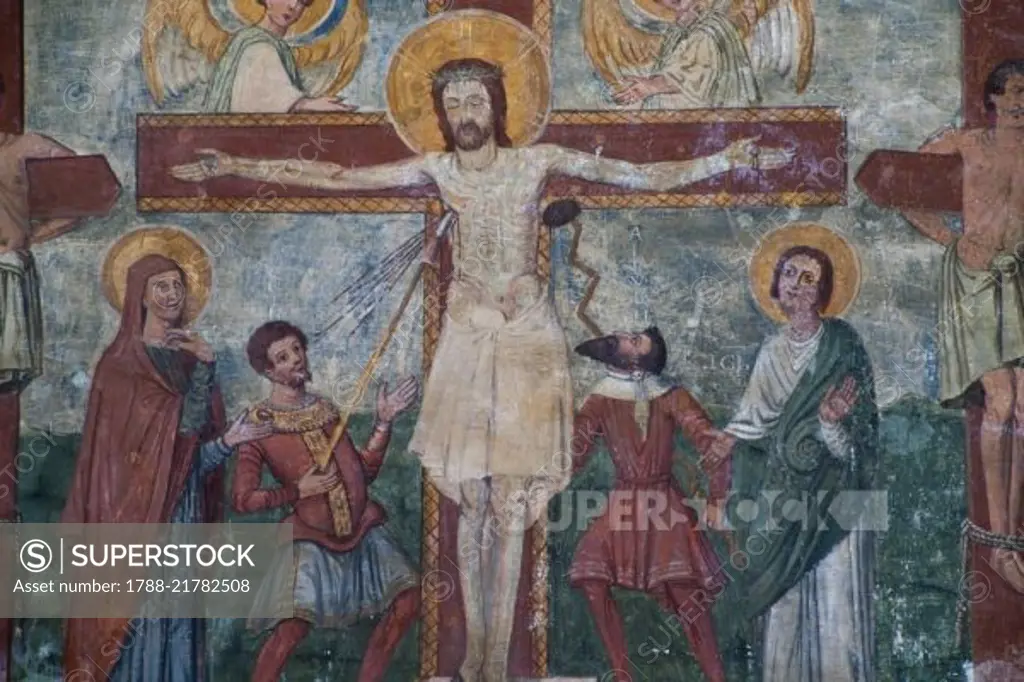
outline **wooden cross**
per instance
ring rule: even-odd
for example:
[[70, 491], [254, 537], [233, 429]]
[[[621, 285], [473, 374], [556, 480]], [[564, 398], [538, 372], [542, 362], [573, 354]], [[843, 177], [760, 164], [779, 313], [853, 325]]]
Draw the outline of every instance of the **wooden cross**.
[[[855, 177], [857, 184], [874, 203], [886, 208], [961, 212], [963, 203], [963, 170], [961, 156], [941, 155], [876, 149], [869, 155]], [[990, 71], [1005, 59], [1024, 59], [1024, 5], [1018, 0], [961, 0], [963, 60], [962, 93], [964, 128], [975, 129], [989, 126], [983, 98], [985, 81]], [[1019, 661], [1024, 650], [1024, 597], [1007, 585], [988, 564], [989, 548], [973, 544], [969, 554], [970, 570], [961, 586], [969, 600], [972, 658], [976, 665], [984, 661]], [[976, 524], [987, 527], [986, 499], [980, 445], [982, 406], [972, 405], [965, 410], [968, 516]], [[975, 671], [975, 680], [994, 682], [1009, 678]]]
[[[26, 161], [29, 217], [34, 220], [78, 219], [109, 214], [120, 192], [120, 184], [103, 156], [76, 156], [65, 158], [30, 159]], [[24, 102], [23, 0], [0, 0], [0, 133], [23, 134], [25, 121]], [[17, 461], [20, 432], [20, 403], [18, 394], [0, 394], [0, 476], [4, 492], [0, 497], [0, 522], [16, 522], [19, 518], [17, 502]], [[11, 679], [14, 620], [0, 618], [0, 682], [7, 682]]]
[[[565, 178], [554, 179], [548, 186], [545, 201], [570, 195], [587, 209], [669, 208], [840, 205], [846, 202], [847, 183], [845, 119], [836, 107], [665, 111], [554, 111], [541, 141], [636, 162], [691, 158], [717, 152], [736, 139], [760, 134], [764, 146], [792, 146], [797, 158], [789, 168], [754, 176], [725, 175], [671, 193], [638, 192]], [[139, 212], [228, 212], [237, 227], [244, 228], [255, 212], [318, 213], [419, 213], [432, 225], [443, 212], [435, 188], [360, 192], [323, 191], [284, 186], [272, 180], [261, 183], [231, 177], [212, 179], [200, 186], [178, 181], [169, 175], [170, 167], [195, 160], [197, 149], [214, 148], [239, 156], [329, 161], [351, 167], [395, 161], [411, 156], [382, 112], [345, 114], [217, 115], [140, 115], [137, 121], [138, 144], [137, 199]], [[424, 476], [423, 483], [421, 677], [452, 676], [464, 655], [463, 629], [446, 625], [462, 618], [460, 587], [456, 577], [458, 511]], [[548, 577], [546, 534], [542, 523], [528, 533], [510, 662], [510, 675], [541, 678], [547, 674]], [[531, 27], [550, 51], [552, 43], [552, 0], [426, 0], [429, 13], [472, 8], [500, 11]], [[447, 283], [452, 271], [451, 251], [444, 249], [438, 266], [424, 272], [424, 373], [428, 372], [441, 328]], [[550, 234], [542, 229], [538, 246], [541, 275], [550, 275]]]

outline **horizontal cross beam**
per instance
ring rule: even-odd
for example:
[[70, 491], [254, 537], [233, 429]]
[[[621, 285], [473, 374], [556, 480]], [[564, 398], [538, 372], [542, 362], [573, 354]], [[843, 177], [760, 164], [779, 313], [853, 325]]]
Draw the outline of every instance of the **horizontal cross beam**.
[[[422, 212], [425, 201], [437, 196], [435, 187], [367, 192], [320, 190], [288, 186], [279, 181], [303, 163], [326, 160], [347, 167], [398, 161], [411, 155], [382, 113], [295, 115], [143, 115], [138, 118], [138, 209], [143, 212]], [[717, 152], [736, 139], [758, 136], [762, 145], [791, 147], [797, 156], [789, 168], [759, 173], [732, 173], [666, 193], [640, 192], [567, 178], [555, 178], [549, 185], [549, 196], [574, 196], [587, 208], [713, 207], [844, 204], [846, 199], [845, 122], [840, 111], [833, 108], [783, 108], [636, 112], [594, 111], [554, 111], [541, 141], [639, 163], [692, 158]], [[213, 179], [200, 184], [179, 181], [168, 174], [171, 166], [196, 160], [197, 149], [214, 148], [238, 156], [293, 160], [276, 179], [259, 182], [231, 177]]]
[[108, 215], [120, 194], [121, 185], [105, 157], [101, 155], [52, 158], [36, 158], [26, 160], [30, 218], [39, 220], [60, 219], [75, 219]]
[[907, 209], [921, 209], [954, 212], [962, 211], [963, 175], [962, 160], [959, 155], [945, 155], [887, 150], [876, 150], [869, 154], [857, 173], [855, 182], [873, 203], [884, 208]]

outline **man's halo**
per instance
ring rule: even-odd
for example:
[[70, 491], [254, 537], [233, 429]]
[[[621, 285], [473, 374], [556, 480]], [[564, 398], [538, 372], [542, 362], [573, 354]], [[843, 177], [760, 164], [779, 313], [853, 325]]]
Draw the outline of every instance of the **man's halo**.
[[188, 232], [177, 227], [146, 226], [127, 233], [111, 246], [107, 253], [101, 272], [101, 281], [104, 294], [110, 304], [118, 313], [122, 312], [129, 268], [142, 257], [155, 254], [161, 255], [178, 263], [185, 275], [186, 303], [183, 314], [183, 324], [196, 320], [208, 301], [212, 285], [212, 268], [209, 256], [201, 244]]
[[434, 109], [431, 90], [432, 76], [443, 64], [452, 60], [474, 58], [483, 60], [502, 68], [508, 108], [506, 120], [508, 137], [517, 147], [534, 143], [543, 131], [550, 112], [551, 90], [551, 74], [546, 52], [539, 37], [517, 21], [501, 13], [485, 10], [460, 10], [441, 14], [417, 28], [405, 38], [390, 61], [386, 82], [386, 94], [389, 117], [398, 134], [408, 147], [419, 154], [432, 151], [444, 151], [445, 144]]
[[770, 318], [781, 323], [787, 319], [776, 301], [771, 298], [770, 290], [776, 264], [782, 253], [795, 246], [808, 246], [816, 248], [827, 254], [832, 262], [834, 274], [831, 300], [822, 314], [827, 317], [841, 316], [858, 296], [861, 282], [861, 266], [856, 251], [845, 238], [823, 225], [807, 222], [798, 222], [786, 225], [770, 233], [763, 238], [752, 258], [749, 269], [749, 276], [752, 293], [761, 310]]

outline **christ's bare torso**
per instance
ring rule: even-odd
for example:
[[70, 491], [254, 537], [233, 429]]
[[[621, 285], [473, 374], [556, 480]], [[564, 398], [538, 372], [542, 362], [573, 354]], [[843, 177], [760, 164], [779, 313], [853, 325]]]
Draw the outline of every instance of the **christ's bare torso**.
[[497, 305], [518, 287], [533, 288], [536, 284], [537, 262], [538, 206], [550, 166], [543, 147], [499, 148], [494, 162], [482, 170], [461, 167], [456, 154], [427, 155], [423, 169], [438, 184], [444, 203], [459, 214], [458, 229], [453, 238], [454, 262], [457, 278], [481, 287], [482, 293]]

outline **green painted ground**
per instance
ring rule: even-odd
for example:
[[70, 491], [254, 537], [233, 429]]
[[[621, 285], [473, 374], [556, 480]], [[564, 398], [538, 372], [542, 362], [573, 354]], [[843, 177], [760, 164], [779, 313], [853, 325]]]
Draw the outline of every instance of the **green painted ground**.
[[[906, 400], [886, 412], [882, 420], [884, 487], [889, 490], [890, 531], [879, 538], [880, 563], [877, 589], [879, 682], [949, 682], [962, 680], [963, 656], [953, 641], [956, 590], [959, 577], [959, 525], [964, 516], [961, 419], [957, 413], [943, 412], [919, 400]], [[564, 580], [580, 530], [555, 533], [550, 542], [552, 585], [551, 671], [564, 675], [601, 675], [606, 669], [605, 658], [583, 601]], [[665, 615], [646, 597], [621, 593], [622, 610], [626, 617], [637, 680], [702, 680], [683, 638], [666, 624]], [[387, 463], [372, 493], [389, 511], [391, 530], [412, 557], [418, 556], [420, 529], [420, 472], [417, 464], [404, 450], [415, 417], [411, 415], [396, 425], [395, 440]], [[355, 679], [361, 654], [373, 624], [368, 622], [347, 631], [314, 633], [300, 648], [286, 672], [287, 682]], [[77, 436], [56, 436], [45, 457], [21, 478], [20, 503], [25, 522], [56, 522], [70, 478]], [[50, 680], [59, 679], [59, 621], [22, 621], [17, 641], [15, 680]], [[210, 630], [213, 676], [218, 682], [241, 682], [247, 679], [259, 642], [243, 630], [240, 621], [212, 621]], [[417, 634], [413, 631], [399, 647], [386, 680], [408, 682], [417, 674]], [[573, 485], [574, 489], [605, 489], [610, 482], [610, 462], [602, 452]], [[726, 651], [731, 681], [755, 682], [745, 647], [738, 645]], [[357, 442], [364, 438], [369, 425], [364, 418], [352, 426]], [[25, 434], [26, 446], [37, 434]]]

